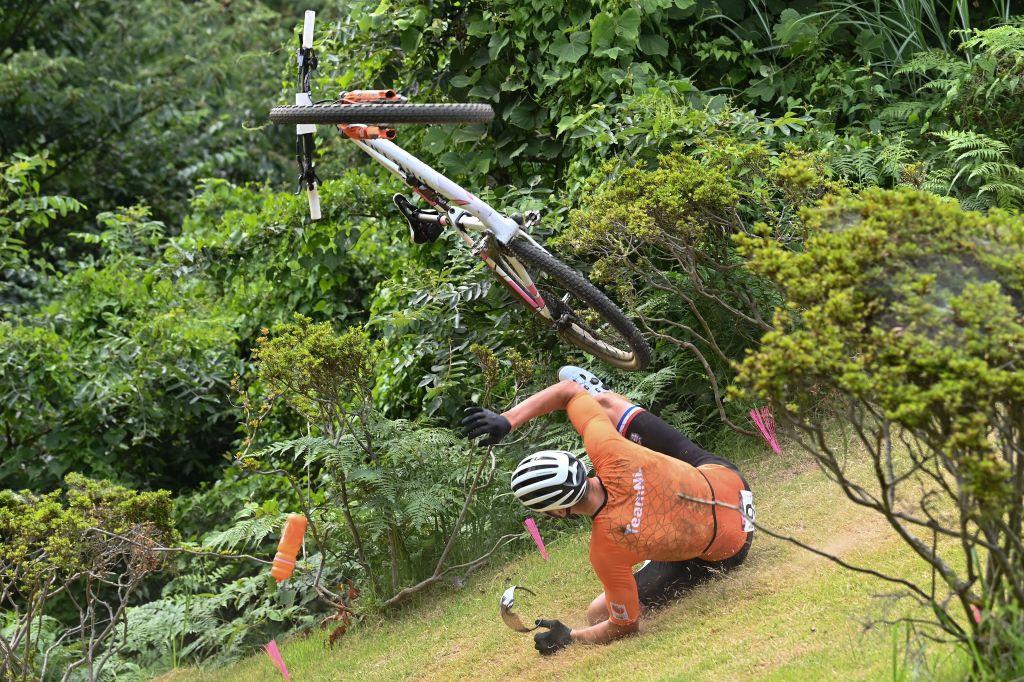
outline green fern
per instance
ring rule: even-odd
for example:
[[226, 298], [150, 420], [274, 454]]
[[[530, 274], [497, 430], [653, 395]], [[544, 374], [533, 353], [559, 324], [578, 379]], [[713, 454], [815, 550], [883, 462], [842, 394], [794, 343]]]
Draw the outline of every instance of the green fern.
[[279, 514], [264, 516], [257, 515], [257, 506], [253, 503], [248, 503], [235, 517], [236, 523], [228, 528], [207, 534], [203, 539], [202, 546], [207, 549], [220, 550], [228, 549], [235, 550], [245, 546], [255, 545], [259, 543], [281, 526], [284, 516]]
[[904, 133], [899, 133], [882, 144], [878, 154], [877, 163], [881, 168], [883, 175], [889, 178], [896, 179], [902, 175], [904, 167], [916, 157], [916, 153], [907, 145]]
[[1024, 26], [1016, 25], [1011, 23], [984, 30], [975, 29], [955, 32], [967, 39], [962, 42], [961, 49], [966, 51], [979, 50], [998, 58], [1008, 58], [1017, 66], [1024, 66]]
[[941, 50], [929, 50], [916, 53], [905, 63], [894, 71], [894, 75], [899, 76], [909, 75], [930, 78], [931, 72], [936, 72], [946, 76], [961, 76], [970, 68], [965, 61]]
[[916, 99], [914, 100], [896, 102], [887, 106], [880, 111], [879, 116], [882, 121], [915, 123], [925, 119], [930, 109], [930, 103], [926, 100]]
[[881, 173], [877, 164], [878, 150], [871, 145], [855, 148], [845, 145], [831, 149], [828, 164], [834, 173], [842, 179], [862, 184], [873, 185], [879, 184], [881, 180]]
[[928, 189], [938, 193], [957, 197], [966, 208], [984, 209], [994, 205], [1004, 208], [1018, 209], [1024, 206], [1024, 170], [1013, 161], [1009, 144], [974, 131], [951, 130], [933, 134], [947, 143], [947, 156], [950, 160], [948, 172], [937, 172], [932, 180], [924, 185]]
[[1008, 144], [973, 131], [965, 131], [951, 130], [933, 134], [949, 144], [949, 151], [954, 154], [958, 154], [957, 163], [967, 159], [974, 160], [982, 159], [992, 161], [998, 161], [1010, 152]]
[[315, 460], [322, 459], [324, 454], [333, 449], [332, 444], [324, 438], [307, 436], [296, 439], [276, 442], [256, 452], [253, 456], [257, 458], [265, 458], [269, 460], [290, 454], [290, 460], [295, 461], [302, 457], [305, 465]]

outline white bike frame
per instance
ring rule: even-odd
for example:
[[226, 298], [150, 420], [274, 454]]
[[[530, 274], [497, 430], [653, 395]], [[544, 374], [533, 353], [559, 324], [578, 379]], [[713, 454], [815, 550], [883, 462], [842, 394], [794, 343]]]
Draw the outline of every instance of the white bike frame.
[[[523, 299], [526, 304], [548, 320], [554, 318], [529, 274], [515, 258], [503, 260], [515, 272], [509, 273], [487, 253], [485, 242], [473, 240], [465, 231], [481, 232], [507, 244], [518, 236], [525, 238], [539, 248], [544, 248], [519, 227], [517, 223], [388, 139], [351, 139], [371, 157], [407, 184], [411, 184], [419, 194], [439, 211], [438, 223], [460, 228], [459, 233], [462, 239], [511, 290]], [[460, 208], [448, 212], [409, 182], [413, 178]]]
[[481, 222], [480, 228], [488, 231], [503, 244], [508, 244], [519, 232], [519, 225], [462, 187], [389, 140], [385, 139], [371, 139], [365, 140], [355, 139], [354, 142], [373, 158], [404, 181], [412, 176]]

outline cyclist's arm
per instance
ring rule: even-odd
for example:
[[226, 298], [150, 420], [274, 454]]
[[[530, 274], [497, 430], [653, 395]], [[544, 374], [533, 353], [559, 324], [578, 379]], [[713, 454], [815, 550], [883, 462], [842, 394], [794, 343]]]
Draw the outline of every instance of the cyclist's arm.
[[641, 609], [636, 581], [631, 568], [636, 558], [619, 548], [607, 544], [599, 539], [592, 539], [589, 556], [593, 567], [605, 590], [604, 595], [606, 607], [608, 611], [606, 619], [589, 627], [570, 630], [573, 641], [596, 644], [603, 644], [638, 632]]
[[608, 619], [589, 627], [572, 631], [573, 640], [594, 643], [604, 643], [637, 632], [641, 609], [636, 581], [631, 569], [637, 557], [620, 547], [611, 545], [604, 535], [596, 535], [591, 541], [589, 556], [594, 571], [604, 588], [605, 605], [608, 610]]
[[566, 407], [568, 415], [574, 427], [583, 439], [584, 446], [592, 462], [599, 471], [602, 465], [608, 458], [613, 457], [622, 449], [617, 446], [625, 439], [619, 434], [601, 405], [591, 396], [584, 391], [571, 397]]
[[509, 421], [513, 430], [535, 418], [557, 410], [564, 410], [572, 397], [580, 393], [585, 393], [585, 389], [581, 386], [572, 381], [566, 380], [543, 389], [502, 414]]

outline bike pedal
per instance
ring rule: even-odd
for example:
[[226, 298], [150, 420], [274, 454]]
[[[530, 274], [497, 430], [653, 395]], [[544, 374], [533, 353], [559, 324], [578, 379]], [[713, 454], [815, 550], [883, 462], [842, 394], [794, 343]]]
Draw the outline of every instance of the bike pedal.
[[561, 332], [568, 328], [572, 324], [572, 320], [569, 315], [563, 314], [554, 322], [553, 327], [556, 332]]

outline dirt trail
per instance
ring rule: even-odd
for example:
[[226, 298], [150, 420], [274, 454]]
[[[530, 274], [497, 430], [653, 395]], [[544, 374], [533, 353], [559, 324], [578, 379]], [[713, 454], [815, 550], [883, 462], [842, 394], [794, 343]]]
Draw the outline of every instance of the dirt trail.
[[[509, 581], [530, 585], [542, 596], [544, 614], [575, 626], [583, 625], [583, 610], [600, 587], [588, 564], [586, 536], [563, 536], [553, 544], [549, 563], [530, 554], [472, 576], [462, 591], [425, 597], [420, 605], [380, 624], [351, 632], [340, 647], [328, 650], [315, 638], [287, 643], [282, 653], [292, 661], [294, 678], [382, 680], [407, 679], [692, 679], [879, 679], [891, 666], [889, 631], [863, 629], [862, 623], [880, 614], [880, 602], [872, 595], [892, 590], [890, 584], [843, 569], [827, 559], [761, 533], [756, 539], [747, 562], [734, 572], [697, 589], [666, 608], [643, 617], [641, 635], [601, 647], [574, 646], [554, 657], [538, 658], [528, 637], [507, 631], [496, 621], [495, 598]], [[848, 561], [905, 577], [919, 574], [920, 565], [880, 516], [845, 499], [808, 458], [791, 455], [752, 461], [744, 470], [754, 490], [760, 524]], [[200, 677], [193, 668], [163, 679], [272, 680], [275, 672], [260, 655], [233, 668]], [[866, 464], [854, 464], [858, 478], [871, 478]]]
[[[506, 676], [527, 680], [588, 678], [596, 667], [604, 668], [606, 661], [618, 659], [613, 653], [672, 637], [690, 627], [695, 613], [712, 614], [723, 624], [707, 632], [710, 639], [729, 641], [740, 637], [746, 603], [774, 599], [781, 591], [798, 591], [818, 580], [824, 572], [844, 570], [830, 561], [787, 542], [761, 534], [756, 540], [748, 561], [738, 570], [694, 591], [670, 606], [643, 617], [640, 636], [636, 641], [598, 648], [578, 647], [551, 659], [538, 659], [525, 666], [510, 666], [501, 672]], [[764, 492], [758, 508], [758, 520], [776, 532], [792, 536], [816, 548], [857, 565], [871, 566], [872, 553], [898, 545], [899, 539], [881, 516], [840, 496], [813, 463], [805, 460], [783, 467], [775, 466], [753, 475], [761, 479]], [[757, 646], [764, 649], [745, 668], [759, 677], [824, 646], [822, 641], [795, 642], [785, 646], [772, 646], [768, 637]], [[479, 654], [472, 645], [449, 647], [423, 671], [424, 679], [453, 679], [452, 670], [465, 670]], [[674, 677], [655, 666], [646, 672], [655, 678]], [[566, 622], [577, 623], [579, 614], [565, 613]], [[856, 621], [863, 613], [849, 614]], [[651, 664], [645, 659], [641, 668]], [[875, 580], [865, 576], [862, 582]]]

